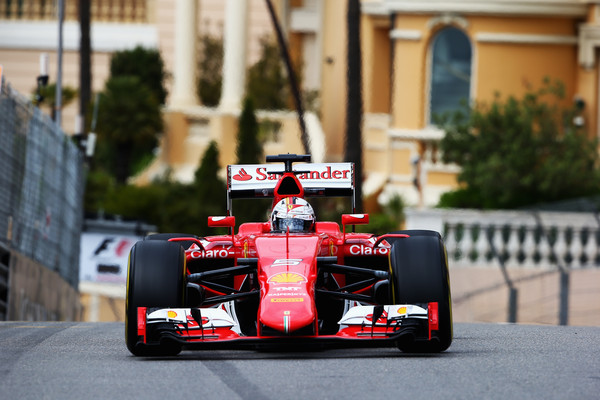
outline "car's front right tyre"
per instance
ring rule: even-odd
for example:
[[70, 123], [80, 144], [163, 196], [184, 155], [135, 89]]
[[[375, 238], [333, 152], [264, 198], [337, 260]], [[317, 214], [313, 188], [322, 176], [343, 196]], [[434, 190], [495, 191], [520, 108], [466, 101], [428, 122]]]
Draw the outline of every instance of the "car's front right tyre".
[[441, 237], [438, 232], [423, 230], [396, 231], [395, 233], [406, 234], [411, 237], [398, 239], [393, 242], [390, 254], [391, 286], [391, 293], [394, 304], [424, 304], [434, 302], [438, 302], [438, 313], [439, 329], [436, 333], [436, 340], [416, 341], [411, 340], [398, 342], [398, 347], [404, 352], [414, 352], [431, 353], [445, 351], [452, 342], [453, 332], [450, 285], [446, 251]]

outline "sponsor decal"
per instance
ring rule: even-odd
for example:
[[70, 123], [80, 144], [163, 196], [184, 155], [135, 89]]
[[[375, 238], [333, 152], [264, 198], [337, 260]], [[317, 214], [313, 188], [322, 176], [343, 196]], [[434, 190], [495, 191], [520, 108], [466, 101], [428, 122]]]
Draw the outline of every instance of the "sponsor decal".
[[79, 277], [80, 281], [93, 282], [97, 282], [126, 283], [129, 251], [136, 242], [143, 238], [131, 235], [108, 235], [97, 233], [83, 233], [81, 236], [80, 248], [81, 247], [79, 263], [80, 263]]
[[305, 293], [286, 292], [279, 292], [277, 293], [270, 293], [266, 295], [269, 297], [288, 296], [307, 296], [307, 294]]
[[287, 204], [287, 208], [288, 212], [290, 212], [295, 209], [300, 207], [304, 207], [304, 205], [300, 204]]
[[173, 311], [174, 310], [169, 310], [167, 313], [168, 318], [172, 319], [177, 318], [177, 312]]
[[300, 283], [307, 282], [307, 278], [301, 274], [295, 273], [280, 273], [272, 276], [268, 279], [267, 283]]
[[235, 253], [228, 250], [230, 249], [215, 249], [209, 250], [204, 251], [196, 250], [190, 253], [191, 258], [196, 259], [202, 259], [206, 258], [210, 259], [221, 258], [228, 258], [235, 255]]
[[381, 247], [374, 248], [367, 246], [356, 244], [350, 246], [349, 251], [349, 255], [387, 255], [390, 249]]
[[[298, 174], [296, 175], [299, 180], [345, 180], [351, 178], [351, 169], [334, 169], [330, 166], [327, 166], [323, 171], [315, 170]], [[282, 176], [278, 174], [269, 173], [265, 167], [258, 167], [256, 170], [256, 181], [277, 180]], [[244, 171], [243, 167], [238, 174], [234, 175], [234, 179]], [[250, 179], [242, 179], [246, 181]]]
[[304, 260], [302, 259], [276, 259], [271, 266], [272, 267], [279, 266], [283, 266], [298, 265]]
[[283, 319], [284, 329], [285, 333], [289, 333], [290, 325], [290, 316], [288, 315], [284, 315]]
[[[349, 189], [353, 187], [353, 167], [352, 163], [317, 163], [315, 164], [302, 164], [294, 165], [294, 169], [300, 171], [296, 176], [301, 181], [304, 188], [317, 188], [326, 187], [347, 188]], [[276, 168], [272, 165], [264, 164], [258, 165], [243, 164], [239, 165], [230, 165], [229, 168], [231, 190], [258, 189], [274, 188], [277, 182], [282, 176], [279, 172], [280, 168]], [[310, 168], [310, 171], [305, 171], [306, 168]]]
[[241, 181], [247, 181], [253, 178], [252, 177], [252, 176], [246, 172], [244, 168], [241, 168], [239, 172], [235, 175], [233, 177], [234, 180]]
[[[388, 315], [386, 311], [384, 310], [382, 314], [377, 321], [377, 323], [386, 323]], [[365, 319], [369, 321], [372, 321], [373, 315], [372, 313], [365, 316]]]
[[304, 298], [300, 297], [292, 297], [290, 298], [273, 298], [272, 297], [271, 302], [277, 302], [275, 303], [284, 302], [288, 303], [291, 302], [303, 302], [304, 300]]
[[402, 307], [398, 308], [397, 312], [402, 315], [407, 314], [407, 307]]
[[277, 292], [289, 291], [291, 292], [300, 290], [300, 287], [296, 286], [282, 286], [278, 287], [274, 287], [274, 290], [279, 291]]

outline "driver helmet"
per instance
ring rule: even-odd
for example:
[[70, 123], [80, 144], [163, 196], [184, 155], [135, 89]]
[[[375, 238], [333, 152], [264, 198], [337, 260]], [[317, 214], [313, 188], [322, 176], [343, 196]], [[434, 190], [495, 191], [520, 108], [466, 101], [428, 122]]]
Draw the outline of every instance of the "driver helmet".
[[271, 232], [287, 232], [289, 228], [289, 232], [309, 232], [314, 230], [315, 216], [314, 211], [310, 204], [302, 198], [294, 197], [286, 197], [277, 203], [273, 208], [270, 219], [271, 227]]

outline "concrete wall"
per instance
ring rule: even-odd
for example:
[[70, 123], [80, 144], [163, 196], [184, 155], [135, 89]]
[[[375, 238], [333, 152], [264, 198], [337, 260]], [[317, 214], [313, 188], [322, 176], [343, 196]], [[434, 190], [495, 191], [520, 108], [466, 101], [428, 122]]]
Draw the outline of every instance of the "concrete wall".
[[78, 291], [66, 282], [56, 273], [26, 257], [12, 251], [10, 259], [8, 309], [7, 320], [44, 321], [80, 321], [82, 316], [82, 309]]

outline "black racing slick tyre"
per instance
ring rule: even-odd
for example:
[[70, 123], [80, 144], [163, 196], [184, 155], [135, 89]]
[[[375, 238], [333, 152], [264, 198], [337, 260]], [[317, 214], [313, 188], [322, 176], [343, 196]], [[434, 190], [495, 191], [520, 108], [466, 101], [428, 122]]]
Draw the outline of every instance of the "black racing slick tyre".
[[179, 243], [155, 240], [137, 242], [130, 251], [127, 280], [125, 332], [126, 345], [130, 352], [137, 356], [156, 356], [177, 355], [181, 350], [181, 346], [175, 344], [163, 345], [146, 345], [139, 343], [137, 328], [137, 307], [177, 308], [185, 305], [186, 272], [185, 255], [183, 248]]
[[398, 346], [403, 352], [434, 353], [446, 350], [452, 342], [453, 332], [450, 285], [446, 250], [441, 237], [438, 232], [423, 230], [410, 230], [395, 232], [406, 234], [411, 237], [395, 240], [392, 245], [390, 256], [391, 284], [392, 299], [394, 304], [422, 304], [432, 302], [438, 302], [439, 329], [437, 333], [437, 340], [402, 340], [398, 341]]

